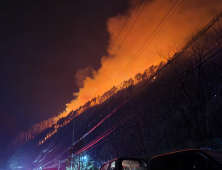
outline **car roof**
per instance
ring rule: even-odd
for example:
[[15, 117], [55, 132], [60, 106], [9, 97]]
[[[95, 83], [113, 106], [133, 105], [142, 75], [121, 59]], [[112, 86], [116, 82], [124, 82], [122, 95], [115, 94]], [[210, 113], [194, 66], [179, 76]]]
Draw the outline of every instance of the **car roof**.
[[158, 155], [155, 156], [151, 158], [152, 159], [150, 160], [155, 159], [159, 157], [163, 157], [165, 156], [172, 155], [182, 153], [196, 152], [201, 153], [207, 153], [202, 150], [198, 149], [187, 149], [185, 150], [174, 151], [162, 154]]
[[207, 152], [210, 150], [205, 150], [207, 151], [200, 149], [187, 149], [185, 150], [175, 151], [159, 155], [155, 156], [151, 158], [150, 163], [152, 164], [159, 161], [159, 159], [163, 159], [165, 157], [172, 156], [170, 155], [175, 155], [183, 153], [197, 153], [201, 155], [215, 163], [220, 167], [222, 167], [221, 163], [219, 163], [219, 161], [213, 157]]

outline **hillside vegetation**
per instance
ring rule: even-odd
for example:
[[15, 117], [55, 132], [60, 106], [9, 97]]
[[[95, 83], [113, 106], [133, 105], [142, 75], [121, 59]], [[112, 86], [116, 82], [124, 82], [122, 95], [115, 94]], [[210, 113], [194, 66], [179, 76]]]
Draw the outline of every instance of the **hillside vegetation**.
[[[100, 121], [105, 120], [97, 128], [75, 145], [74, 150], [75, 153], [88, 144], [98, 136], [110, 130], [119, 122], [119, 126], [104, 138], [100, 140], [101, 144], [87, 152], [93, 160], [98, 161], [103, 160], [103, 161], [122, 156], [139, 156], [148, 157], [168, 151], [180, 149], [190, 148], [211, 147], [215, 149], [221, 148], [222, 132], [222, 69], [221, 65], [222, 61], [222, 31], [218, 24], [216, 30], [211, 30], [207, 32], [187, 48], [181, 52], [176, 53], [173, 57], [167, 58], [167, 63], [161, 63], [157, 66], [152, 66], [143, 73], [139, 73], [133, 78], [125, 82], [126, 87], [112, 94], [99, 104], [86, 108], [80, 115], [75, 118], [76, 124], [75, 140], [77, 140], [85, 134]], [[10, 160], [9, 165], [16, 164], [16, 159], [20, 153], [18, 164], [29, 160], [29, 166], [50, 165], [49, 161], [62, 160], [69, 158], [70, 154], [67, 148], [70, 148], [72, 143], [72, 131], [73, 123], [66, 121], [72, 117], [75, 112], [71, 112], [67, 118], [61, 119], [58, 123], [58, 132], [43, 144], [38, 147], [39, 141], [56, 127], [46, 130], [33, 140], [22, 146]], [[108, 119], [103, 119], [109, 114], [113, 112]], [[91, 104], [89, 101], [83, 108]], [[132, 83], [137, 79], [138, 83]], [[66, 125], [62, 126], [65, 121]], [[37, 157], [37, 161], [33, 162]], [[59, 155], [61, 157], [55, 158]]]

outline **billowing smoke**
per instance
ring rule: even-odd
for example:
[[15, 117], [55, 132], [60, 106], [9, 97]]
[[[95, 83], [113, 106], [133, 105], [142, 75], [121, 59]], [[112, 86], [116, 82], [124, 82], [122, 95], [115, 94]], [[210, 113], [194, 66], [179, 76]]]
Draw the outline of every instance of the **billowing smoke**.
[[[132, 9], [136, 2], [136, 0], [129, 1], [130, 7], [128, 11], [123, 15], [118, 15], [107, 20], [107, 28], [110, 34], [110, 41], [109, 46], [107, 49], [109, 55], [101, 58], [102, 67], [96, 72], [92, 69], [91, 76], [88, 76], [90, 69], [79, 71], [77, 75], [78, 81], [82, 81], [80, 87], [79, 92], [74, 94], [78, 97], [76, 99], [67, 104], [67, 108], [66, 113], [76, 109], [81, 105], [90, 100], [94, 97], [102, 94], [113, 86], [132, 77], [136, 74], [143, 71], [153, 64], [154, 65], [159, 63], [164, 57], [160, 57], [160, 53], [165, 55], [166, 58], [174, 53], [184, 45], [186, 39], [190, 38], [191, 34], [194, 34], [204, 26], [218, 13], [222, 10], [222, 0], [165, 0], [139, 1], [136, 5], [120, 35], [119, 34]], [[163, 20], [169, 11], [170, 11], [167, 17]], [[79, 79], [79, 75], [84, 76]], [[87, 70], [88, 74], [84, 74]], [[142, 48], [143, 51], [138, 51]]]
[[84, 86], [84, 81], [86, 77], [92, 77], [95, 72], [93, 68], [88, 67], [88, 68], [77, 70], [77, 72], [75, 76], [75, 80], [77, 81], [75, 81], [79, 88], [83, 88]]

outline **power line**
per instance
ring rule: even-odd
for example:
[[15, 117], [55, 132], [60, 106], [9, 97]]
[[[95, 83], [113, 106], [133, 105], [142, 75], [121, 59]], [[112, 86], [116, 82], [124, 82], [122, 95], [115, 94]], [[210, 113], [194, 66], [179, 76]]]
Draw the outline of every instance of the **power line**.
[[[184, 1], [181, 1], [181, 2], [169, 17], [167, 18], [167, 17], [176, 5], [177, 4], [179, 0], [177, 0], [173, 5], [171, 8], [164, 17], [158, 25], [147, 39], [143, 44], [141, 47], [134, 56], [129, 62], [123, 70], [115, 80], [112, 84], [113, 84], [117, 81], [120, 76], [122, 77], [125, 73], [130, 67], [138, 58], [141, 54], [147, 47], [150, 43], [155, 37], [159, 32], [172, 16], [182, 3]], [[161, 25], [166, 18], [167, 19], [164, 24], [159, 28], [159, 26]], [[149, 40], [149, 43], [146, 45], [146, 44]], [[137, 57], [137, 55], [140, 51], [140, 53]], [[153, 37], [154, 32], [155, 34]], [[152, 38], [150, 41], [151, 36]], [[145, 48], [142, 47], [144, 47], [145, 45]], [[159, 29], [158, 31], [158, 27]]]
[[[149, 0], [146, 0], [146, 1], [143, 6], [135, 20], [131, 26], [129, 30], [121, 43], [118, 48], [114, 55], [115, 56], [121, 47], [127, 37], [131, 31], [136, 22], [144, 9], [148, 1]], [[95, 85], [91, 91], [92, 92], [97, 85], [101, 78], [104, 74], [109, 66], [113, 59], [113, 57], [112, 57], [109, 62], [105, 69], [97, 81]]]
[[[108, 115], [97, 124], [97, 125], [84, 135], [78, 140], [77, 139], [74, 143], [74, 146], [76, 144], [81, 140], [87, 136], [96, 128], [101, 124], [113, 114], [114, 114], [116, 110], [126, 103], [128, 100], [127, 100], [123, 102], [117, 107]], [[46, 166], [47, 165], [55, 160], [60, 156], [70, 149], [70, 147], [67, 148], [67, 149], [58, 156], [51, 161], [41, 166]]]
[[95, 126], [93, 128], [80, 138], [78, 139], [80, 140], [75, 141], [74, 146], [76, 144], [87, 136], [93, 131], [107, 119], [116, 112], [116, 110], [123, 106], [128, 100], [126, 100], [123, 102], [111, 112], [104, 118]]
[[[217, 19], [214, 19], [201, 31], [193, 38], [191, 39], [179, 53], [179, 54], [174, 57], [173, 59], [169, 60], [165, 66], [159, 70], [152, 76], [151, 77], [151, 78], [158, 74], [159, 72], [163, 70], [163, 68], [164, 68], [179, 56], [194, 42], [208, 30], [214, 23], [220, 19], [222, 12], [215, 18]], [[219, 50], [211, 56], [211, 57], [204, 61], [204, 63], [208, 61], [208, 60], [214, 56], [219, 52], [221, 51], [221, 49]], [[152, 80], [150, 78], [149, 81], [146, 82], [146, 84]], [[101, 139], [100, 140], [102, 139], [99, 138], [95, 141], [93, 142], [98, 142], [97, 140]], [[90, 147], [88, 146], [86, 147], [89, 147], [85, 149], [87, 149]], [[108, 135], [107, 133], [106, 137]], [[67, 151], [66, 149], [65, 153]], [[202, 62], [201, 65], [203, 64]], [[197, 68], [200, 66], [196, 67]]]
[[[145, 45], [152, 36], [156, 31], [158, 28], [163, 22], [170, 13], [174, 7], [175, 7], [179, 0], [176, 1], [176, 2], [171, 8], [161, 21], [155, 29], [148, 38], [136, 54], [124, 69], [112, 84], [116, 83], [115, 82], [124, 71], [129, 65], [136, 56], [139, 52]], [[124, 38], [123, 42], [121, 44], [117, 50], [115, 54], [116, 56], [116, 54], [125, 40], [129, 33], [139, 17], [143, 10], [146, 5], [147, 1], [148, 2], [147, 0], [140, 12], [130, 29]], [[174, 13], [182, 3], [184, 1], [182, 1], [174, 11], [163, 25], [158, 31], [155, 35], [151, 40], [149, 43], [152, 41], [152, 40], [160, 30], [166, 23], [169, 19]], [[112, 60], [113, 59], [111, 59], [105, 70], [101, 76], [100, 79], [102, 76], [105, 72]], [[94, 112], [97, 107], [87, 116], [87, 117], [84, 121]], [[97, 82], [98, 84], [99, 79]], [[145, 49], [147, 47], [146, 45]], [[140, 52], [139, 56], [141, 54]], [[138, 58], [137, 56], [136, 60]]]
[[175, 57], [169, 60], [168, 61], [161, 69], [157, 70], [155, 74], [151, 75], [149, 81], [148, 79], [146, 83], [144, 83], [144, 87], [142, 88], [146, 87], [146, 86], [153, 78], [154, 77], [167, 66], [170, 64], [182, 54], [188, 47], [196, 41], [214, 25], [222, 16], [222, 10], [217, 16], [217, 17], [212, 19], [207, 25], [192, 38], [175, 56]]
[[[132, 28], [135, 24], [143, 10], [147, 3], [149, 1], [147, 0], [142, 8], [139, 13], [137, 17], [133, 23], [129, 30], [124, 38], [124, 39], [121, 44], [117, 50], [115, 54], [116, 54], [122, 45], [126, 38], [130, 32]], [[129, 19], [137, 4], [138, 0], [137, 0], [132, 9], [125, 22], [122, 28], [115, 41], [112, 47], [110, 48], [112, 49], [117, 40], [118, 39], [126, 24]], [[91, 91], [91, 93], [96, 86], [103, 75], [105, 73], [113, 58], [112, 58], [109, 63], [100, 77]], [[86, 114], [81, 120], [85, 118], [85, 116], [87, 116], [86, 118], [80, 125], [76, 130], [78, 130], [82, 125], [95, 110], [96, 110], [98, 106], [96, 106], [96, 107], [88, 116]]]
[[[119, 47], [115, 53], [115, 56], [116, 54], [122, 45], [129, 34], [131, 30], [135, 24], [141, 14], [145, 7], [148, 1], [148, 0], [144, 3], [144, 4], [138, 15], [134, 21], [126, 35], [121, 43]], [[138, 1], [137, 0], [129, 15], [128, 16], [127, 20], [125, 21], [124, 25], [121, 30], [117, 38], [119, 37], [120, 34], [125, 26], [133, 11], [136, 6], [136, 5]], [[113, 57], [108, 64], [104, 71], [100, 77], [91, 91], [92, 92], [100, 80], [102, 76], [103, 76], [107, 69], [113, 59]], [[87, 117], [84, 121], [85, 122], [92, 113], [96, 110], [98, 106], [96, 106], [96, 107]], [[85, 118], [86, 115], [81, 119], [81, 120]], [[79, 128], [82, 124], [76, 129], [78, 130]], [[117, 39], [114, 41], [116, 42]]]
[[[130, 113], [127, 115], [114, 125], [105, 132], [97, 137], [97, 138], [92, 141], [87, 145], [75, 153], [77, 155], [84, 151], [88, 149], [104, 138], [120, 126], [128, 120], [138, 112], [135, 112], [139, 109], [141, 109], [145, 107], [146, 105], [144, 104], [148, 101], [147, 100], [141, 104], [135, 109]], [[128, 101], [130, 98], [132, 97], [128, 98]]]
[[[213, 54], [208, 58], [202, 62], [190, 71], [184, 76], [186, 77], [193, 72], [195, 71], [193, 70], [195, 70], [202, 65], [208, 61], [212, 58], [216, 56], [216, 54], [217, 54], [222, 51], [222, 48], [221, 48]], [[207, 56], [210, 52], [206, 54], [203, 58]], [[221, 42], [220, 46], [222, 44]]]
[[132, 14], [132, 13], [134, 10], [138, 2], [138, 0], [137, 0], [134, 5], [132, 9], [125, 22], [122, 28], [121, 27], [121, 31], [119, 33], [112, 46], [108, 53], [110, 53], [116, 42], [123, 30], [126, 25], [126, 23], [127, 23], [129, 19]]
[[39, 163], [39, 160], [37, 159], [41, 158], [42, 154], [44, 154], [44, 158], [48, 153], [48, 151], [55, 142], [57, 141], [60, 134], [62, 130], [59, 131], [59, 132], [50, 144], [39, 154], [35, 161], [33, 161], [33, 163], [38, 161]]
[[[126, 20], [125, 21], [125, 22], [120, 31], [114, 42], [108, 52], [108, 55], [110, 53], [117, 41], [126, 25], [126, 24], [128, 21], [130, 17], [136, 6], [138, 2], [138, 0], [136, 0], [136, 1], [133, 7]], [[104, 74], [102, 74], [98, 81], [97, 80], [96, 84], [91, 91], [91, 93], [96, 86], [98, 82], [102, 76]], [[89, 86], [86, 91], [88, 91], [88, 90], [91, 86], [92, 84], [92, 80]], [[102, 64], [106, 62], [105, 61], [107, 60], [107, 57], [106, 57]], [[106, 68], [104, 72], [105, 72], [107, 68]], [[108, 66], [110, 63], [109, 61], [109, 63]]]
[[[205, 55], [201, 57], [201, 60], [205, 59], [205, 56], [206, 58], [209, 54], [213, 55], [215, 54], [211, 54], [212, 52], [216, 50], [216, 49], [222, 45], [222, 42], [220, 43], [217, 43], [218, 42], [216, 41], [212, 43], [208, 46], [212, 47], [214, 43], [215, 44], [216, 43], [218, 44], [216, 45], [217, 46], [205, 54], [203, 54]], [[191, 65], [190, 67], [185, 70], [185, 71], [183, 72], [187, 74], [183, 77], [185, 77], [195, 70], [194, 68], [193, 70]], [[205, 63], [206, 60], [209, 60], [209, 58], [207, 59], [203, 61], [202, 61], [201, 65], [198, 66], [200, 66]], [[217, 50], [216, 54], [218, 52]], [[191, 71], [188, 70], [192, 69], [191, 70]]]
[[[137, 55], [137, 54], [144, 46], [147, 42], [152, 36], [158, 28], [166, 18], [168, 15], [172, 10], [178, 2], [178, 0], [176, 2], [168, 12], [156, 28], [152, 33], [150, 36], [139, 50], [133, 58]], [[116, 56], [116, 54], [120, 48], [123, 43], [130, 32], [132, 28], [138, 19], [143, 10], [146, 5], [148, 1], [146, 1], [146, 2], [140, 11], [137, 17], [129, 30], [124, 38], [124, 39], [121, 44], [117, 50], [115, 54]], [[132, 10], [125, 23], [123, 27], [122, 28], [122, 29], [117, 38], [118, 38], [123, 29], [133, 10]], [[112, 60], [113, 59], [111, 59], [105, 70], [101, 76], [100, 78], [102, 77], [108, 67]], [[83, 121], [85, 122], [90, 115], [94, 112], [97, 107], [87, 116], [87, 118]], [[168, 19], [167, 22], [169, 19], [173, 14], [176, 10], [175, 10]], [[183, 1], [182, 1], [176, 9], [180, 6]], [[133, 8], [134, 9], [136, 5], [136, 2]], [[82, 125], [83, 124], [81, 124], [77, 129]], [[97, 84], [96, 84], [93, 89], [94, 89]], [[98, 83], [98, 82], [100, 79], [96, 82]], [[166, 23], [165, 21], [164, 25]], [[158, 30], [157, 34], [159, 32]], [[130, 63], [132, 61], [131, 59]], [[119, 77], [118, 75], [117, 79]], [[163, 26], [160, 28], [161, 29]], [[82, 120], [84, 117], [81, 119]], [[155, 35], [156, 37], [156, 34]]]

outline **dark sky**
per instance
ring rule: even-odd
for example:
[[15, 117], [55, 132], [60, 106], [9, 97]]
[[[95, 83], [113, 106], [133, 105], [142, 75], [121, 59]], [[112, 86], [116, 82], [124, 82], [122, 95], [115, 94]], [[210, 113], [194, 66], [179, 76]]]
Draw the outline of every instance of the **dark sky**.
[[105, 55], [109, 39], [109, 35], [106, 26], [107, 19], [125, 11], [127, 7], [126, 0], [72, 0], [67, 1], [55, 0], [38, 0], [34, 1], [12, 0], [0, 1], [0, 137], [0, 146], [4, 147], [9, 139], [17, 132], [41, 121], [56, 115], [60, 112], [64, 111], [66, 103], [70, 102], [73, 98], [73, 92], [77, 92], [78, 88], [74, 78], [77, 70], [91, 66], [96, 70], [100, 67], [100, 58]]

